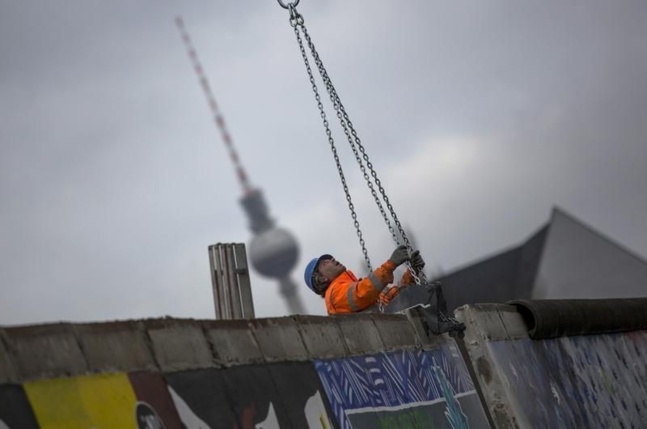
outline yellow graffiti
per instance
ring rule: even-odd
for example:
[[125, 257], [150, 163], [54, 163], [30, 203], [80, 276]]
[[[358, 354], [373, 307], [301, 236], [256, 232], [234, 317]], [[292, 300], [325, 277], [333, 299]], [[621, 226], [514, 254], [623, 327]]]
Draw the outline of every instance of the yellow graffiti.
[[55, 379], [25, 383], [24, 387], [41, 429], [137, 429], [135, 417], [135, 408], [137, 399], [126, 374], [111, 374], [107, 375], [86, 376], [66, 379]]
[[320, 421], [322, 428], [323, 429], [328, 429], [328, 427], [326, 423], [326, 419], [327, 420], [323, 414], [320, 414]]

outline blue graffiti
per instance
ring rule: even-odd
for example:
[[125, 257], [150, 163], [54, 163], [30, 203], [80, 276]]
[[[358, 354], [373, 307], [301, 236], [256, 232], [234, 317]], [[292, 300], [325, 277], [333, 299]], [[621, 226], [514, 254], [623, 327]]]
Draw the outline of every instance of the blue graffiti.
[[453, 429], [469, 429], [468, 418], [462, 410], [460, 404], [454, 395], [454, 392], [447, 380], [445, 374], [437, 363], [435, 359], [433, 359], [433, 369], [435, 374], [441, 385], [443, 396], [446, 402], [447, 406], [445, 411], [445, 415], [452, 428]]

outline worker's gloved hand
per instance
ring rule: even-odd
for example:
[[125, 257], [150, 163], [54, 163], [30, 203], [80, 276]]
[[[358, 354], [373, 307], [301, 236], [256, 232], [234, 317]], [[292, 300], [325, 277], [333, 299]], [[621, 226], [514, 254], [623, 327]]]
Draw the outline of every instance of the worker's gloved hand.
[[397, 266], [401, 265], [402, 264], [410, 259], [406, 245], [399, 245], [394, 251], [389, 259]]
[[421, 255], [419, 250], [415, 250], [411, 255], [411, 259], [410, 260], [411, 266], [416, 272], [420, 272], [424, 267], [425, 266], [425, 262]]

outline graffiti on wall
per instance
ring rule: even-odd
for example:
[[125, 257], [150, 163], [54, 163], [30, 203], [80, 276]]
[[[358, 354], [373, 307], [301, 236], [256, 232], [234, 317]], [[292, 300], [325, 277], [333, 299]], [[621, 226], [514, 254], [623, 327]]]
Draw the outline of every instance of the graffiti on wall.
[[31, 381], [20, 385], [0, 385], [0, 429], [317, 429], [369, 429], [403, 428], [485, 429], [489, 427], [472, 380], [454, 343], [432, 351], [412, 350], [330, 360], [251, 365], [222, 369], [202, 369], [169, 373], [139, 372], [102, 374]]
[[284, 363], [259, 366], [246, 366], [221, 370], [212, 369], [174, 373], [166, 376], [170, 391], [181, 418], [187, 429], [276, 429], [285, 428], [328, 429], [332, 428], [321, 392], [317, 375], [310, 363]]
[[142, 372], [107, 374], [45, 380], [25, 383], [24, 387], [40, 429], [82, 429], [95, 428], [99, 429], [117, 427], [127, 429], [160, 429], [181, 428], [180, 419], [166, 387], [166, 383], [161, 374]]
[[529, 339], [512, 341], [495, 341], [487, 344], [489, 353], [508, 390], [511, 404], [518, 418], [536, 428], [629, 427], [643, 427], [647, 419], [647, 357], [643, 354], [647, 347], [647, 330], [631, 333], [588, 336], [566, 337], [553, 340], [534, 341]]
[[390, 428], [419, 429], [428, 428], [465, 429], [485, 429], [490, 427], [466, 366], [454, 344], [433, 351], [409, 350], [349, 358], [316, 361], [315, 365], [337, 422], [342, 429], [383, 429]]
[[36, 420], [26, 395], [22, 386], [13, 384], [0, 385], [0, 429], [37, 429], [38, 427]]
[[0, 385], [0, 429], [201, 429], [333, 429], [317, 373], [311, 363], [283, 363], [269, 365], [188, 371], [165, 374], [147, 372], [115, 373], [33, 381], [18, 385]]

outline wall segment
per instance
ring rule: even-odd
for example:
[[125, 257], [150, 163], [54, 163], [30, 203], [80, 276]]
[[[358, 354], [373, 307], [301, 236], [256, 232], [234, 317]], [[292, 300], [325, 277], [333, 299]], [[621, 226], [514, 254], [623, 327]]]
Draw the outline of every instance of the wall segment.
[[[583, 428], [601, 427], [635, 428], [644, 427], [647, 417], [647, 331], [643, 330], [592, 335], [581, 335], [535, 340], [529, 337], [525, 322], [514, 307], [503, 305], [476, 305], [457, 309], [457, 315], [467, 326], [465, 343], [488, 407], [498, 428]], [[615, 325], [609, 328], [615, 331], [619, 327]], [[600, 324], [595, 322], [595, 328], [599, 330]]]
[[0, 429], [172, 429], [332, 429], [431, 428], [458, 429], [521, 428], [641, 427], [647, 419], [647, 330], [608, 334], [584, 335], [535, 340], [529, 337], [527, 322], [514, 306], [488, 304], [462, 307], [455, 314], [467, 327], [464, 340], [426, 334], [424, 318], [415, 310], [395, 315], [366, 314], [331, 317], [302, 316], [268, 319], [225, 321], [203, 321], [172, 318], [87, 324], [58, 324], [0, 328]]
[[435, 427], [451, 429], [457, 427], [490, 428], [458, 348], [450, 337], [427, 337], [421, 317], [413, 312], [407, 315], [361, 315], [338, 317], [313, 317], [303, 316], [245, 321], [201, 321], [181, 319], [161, 319], [93, 324], [60, 324], [5, 328], [1, 330], [0, 398], [11, 407], [0, 407], [0, 428], [84, 429], [129, 428], [139, 429], [184, 428], [188, 429], [359, 428], [391, 427], [426, 428], [431, 421]]

